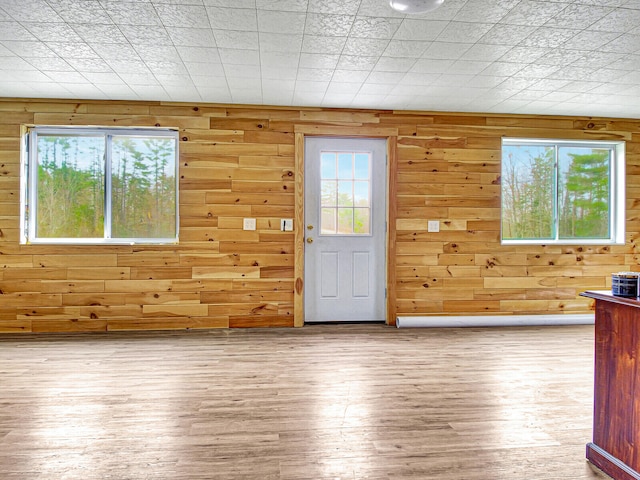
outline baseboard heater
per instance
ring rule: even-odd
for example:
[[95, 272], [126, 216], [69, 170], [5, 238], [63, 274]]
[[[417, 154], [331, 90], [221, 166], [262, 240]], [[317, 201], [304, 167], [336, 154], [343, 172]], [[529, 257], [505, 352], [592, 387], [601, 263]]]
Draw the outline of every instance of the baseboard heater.
[[502, 326], [530, 326], [553, 325], [587, 325], [595, 323], [595, 316], [592, 312], [587, 314], [559, 314], [537, 315], [504, 315], [434, 316], [399, 316], [396, 320], [396, 324], [397, 328], [408, 328], [429, 327], [433, 328], [452, 327], [479, 327]]

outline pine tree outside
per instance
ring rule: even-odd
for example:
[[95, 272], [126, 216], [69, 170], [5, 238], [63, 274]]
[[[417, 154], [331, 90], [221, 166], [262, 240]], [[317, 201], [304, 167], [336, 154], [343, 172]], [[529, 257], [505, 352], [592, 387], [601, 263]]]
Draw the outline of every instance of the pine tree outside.
[[25, 241], [35, 242], [66, 241], [98, 242], [155, 243], [175, 242], [177, 238], [177, 133], [168, 131], [140, 130], [65, 129], [37, 127], [30, 130], [30, 155], [28, 163], [24, 211], [26, 236]]
[[624, 243], [624, 144], [620, 142], [565, 142], [548, 140], [504, 139], [502, 150], [502, 242], [507, 243]]

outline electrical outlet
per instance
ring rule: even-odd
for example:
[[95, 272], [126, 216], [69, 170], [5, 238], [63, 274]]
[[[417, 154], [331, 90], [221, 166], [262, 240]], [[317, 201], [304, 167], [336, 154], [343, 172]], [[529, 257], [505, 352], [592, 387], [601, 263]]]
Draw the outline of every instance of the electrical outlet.
[[427, 228], [428, 226], [428, 232], [439, 232], [440, 228], [440, 225], [438, 220], [429, 220], [428, 223]]
[[256, 230], [256, 219], [254, 218], [244, 218], [243, 223], [243, 230]]

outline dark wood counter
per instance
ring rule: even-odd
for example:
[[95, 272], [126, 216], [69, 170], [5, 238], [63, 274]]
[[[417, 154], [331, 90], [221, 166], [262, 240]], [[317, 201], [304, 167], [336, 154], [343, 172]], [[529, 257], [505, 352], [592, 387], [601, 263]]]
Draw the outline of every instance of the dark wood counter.
[[640, 301], [635, 298], [615, 297], [608, 291], [587, 291], [580, 295], [595, 299], [595, 359], [593, 441], [587, 444], [587, 458], [595, 465], [616, 480], [640, 480], [640, 407]]

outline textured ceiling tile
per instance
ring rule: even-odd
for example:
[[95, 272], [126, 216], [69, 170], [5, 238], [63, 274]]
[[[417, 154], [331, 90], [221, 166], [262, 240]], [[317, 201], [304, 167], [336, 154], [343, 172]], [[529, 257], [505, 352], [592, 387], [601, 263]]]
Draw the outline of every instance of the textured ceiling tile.
[[640, 50], [640, 35], [624, 34], [620, 36], [602, 46], [601, 50], [605, 52], [628, 54], [638, 53]]
[[589, 79], [594, 81], [603, 82], [613, 82], [622, 77], [628, 72], [621, 70], [617, 70], [605, 68], [593, 71]]
[[588, 68], [565, 67], [561, 68], [554, 73], [552, 78], [570, 80], [577, 80], [581, 81], [590, 77], [592, 70]]
[[401, 19], [405, 17], [405, 15], [394, 10], [390, 6], [388, 1], [384, 0], [361, 0], [359, 10], [356, 12], [358, 16], [383, 17], [391, 17]]
[[146, 65], [141, 61], [112, 60], [108, 60], [107, 62], [115, 72], [121, 75], [124, 74], [141, 74], [146, 75], [150, 73]]
[[16, 55], [24, 58], [33, 57], [41, 57], [56, 56], [54, 52], [45, 44], [41, 42], [29, 41], [3, 41], [2, 44], [11, 52]]
[[263, 79], [294, 80], [297, 78], [297, 66], [294, 68], [278, 68], [269, 66], [267, 67], [261, 66], [262, 77]]
[[550, 78], [542, 79], [531, 85], [528, 89], [531, 90], [550, 92], [557, 90], [559, 90], [570, 83], [572, 82], [568, 80], [562, 80]]
[[213, 47], [217, 45], [214, 36], [212, 29], [194, 28], [166, 27], [166, 30], [175, 46]]
[[375, 71], [396, 72], [406, 73], [412, 68], [416, 61], [415, 59], [411, 58], [381, 57], [376, 64], [373, 70]]
[[599, 50], [604, 45], [614, 40], [620, 36], [620, 33], [608, 32], [601, 32], [584, 30], [580, 32], [563, 44], [562, 47], [568, 49], [575, 49], [595, 51]]
[[196, 87], [205, 87], [221, 89], [228, 89], [227, 79], [223, 76], [203, 75], [191, 75], [190, 77], [192, 81]]
[[515, 25], [532, 26], [539, 26], [543, 25], [566, 8], [567, 3], [560, 3], [541, 1], [527, 0], [523, 0], [501, 19], [500, 23]]
[[309, 13], [306, 18], [306, 22], [304, 32], [308, 35], [335, 36], [342, 37], [348, 36], [350, 32], [356, 16], [348, 15], [338, 15], [314, 13]]
[[101, 0], [101, 4], [114, 23], [125, 25], [145, 25], [150, 26], [157, 25], [161, 25], [161, 21], [153, 5], [149, 3], [135, 3], [107, 0]]
[[440, 35], [449, 24], [443, 21], [439, 21], [412, 19], [405, 19], [399, 26], [395, 21], [389, 27], [397, 27], [397, 30], [389, 30], [393, 37], [381, 37], [384, 38], [393, 38], [397, 40], [433, 41]]
[[134, 60], [139, 60], [139, 56], [134, 48], [128, 44], [107, 44], [91, 44], [92, 49], [102, 58], [106, 60], [125, 60], [129, 61]]
[[24, 59], [17, 57], [4, 57], [2, 61], [2, 71], [34, 71], [37, 69]]
[[189, 47], [177, 46], [176, 48], [184, 63], [185, 62], [221, 63], [221, 61], [217, 48], [194, 47], [188, 46]]
[[[225, 65], [224, 70], [227, 77], [229, 79], [233, 77], [244, 78], [249, 78], [260, 79], [260, 65], [255, 65], [237, 64], [235, 65]], [[229, 83], [231, 86], [231, 81]]]
[[[67, 72], [75, 70], [73, 66], [68, 62], [61, 58], [54, 55], [54, 56], [41, 57], [35, 58], [27, 58], [28, 63], [34, 67], [39, 70], [56, 71], [60, 71]], [[72, 60], [78, 60], [76, 59], [69, 59]]]
[[100, 3], [93, 0], [57, 0], [56, 2], [52, 2], [52, 6], [61, 18], [65, 21], [70, 23], [89, 24], [110, 24], [114, 22]]
[[287, 69], [296, 69], [300, 63], [300, 54], [296, 52], [262, 52], [260, 55], [260, 59], [261, 65]]
[[92, 43], [108, 43], [112, 44], [121, 43], [128, 43], [127, 39], [123, 35], [118, 27], [114, 25], [80, 24], [73, 24], [72, 26], [75, 31], [84, 41]]
[[340, 59], [338, 63], [337, 68], [344, 70], [368, 71], [372, 69], [375, 65], [377, 61], [378, 57], [357, 56], [349, 55], [341, 55]]
[[300, 68], [298, 71], [298, 80], [303, 81], [316, 81], [327, 82], [331, 80], [333, 73], [333, 69], [316, 69]]
[[131, 44], [166, 45], [173, 45], [173, 43], [165, 28], [161, 26], [149, 26], [127, 25], [121, 25], [120, 29]]
[[203, 0], [205, 6], [225, 7], [230, 8], [234, 8], [255, 9], [256, 7], [257, 0]]
[[492, 62], [481, 74], [486, 75], [503, 76], [508, 77], [513, 75], [526, 66], [527, 64], [523, 63], [505, 62]]
[[568, 6], [558, 14], [547, 21], [543, 26], [558, 28], [583, 29], [589, 28], [593, 24], [612, 12], [612, 7], [602, 7], [573, 4]]
[[195, 76], [217, 76], [217, 77], [225, 75], [225, 70], [222, 64], [216, 63], [190, 62], [185, 62], [185, 66], [192, 77]]
[[407, 72], [399, 84], [404, 85], [424, 86], [433, 84], [443, 74], [427, 74], [421, 73]]
[[206, 7], [210, 25], [214, 29], [248, 31], [257, 31], [257, 16], [255, 10], [236, 8]]
[[562, 87], [557, 91], [579, 93], [586, 92], [590, 91], [598, 87], [603, 83], [595, 81], [574, 81], [569, 83], [563, 87]]
[[83, 74], [90, 73], [96, 73], [100, 72], [103, 73], [112, 71], [111, 67], [103, 60], [99, 58], [69, 58], [68, 63], [75, 69], [79, 71], [83, 72]]
[[22, 22], [61, 22], [63, 21], [45, 0], [3, 0], [0, 5], [5, 13], [15, 20]]
[[363, 84], [359, 82], [349, 83], [351, 82], [336, 82], [332, 81], [327, 89], [327, 93], [334, 93], [357, 94], [360, 87]]
[[551, 51], [550, 49], [533, 47], [514, 47], [507, 52], [504, 56], [499, 59], [503, 62], [524, 63], [532, 63], [545, 55]]
[[77, 42], [82, 42], [83, 40], [74, 30], [71, 26], [63, 23], [30, 23], [24, 22], [22, 25], [41, 41]]
[[505, 80], [505, 77], [494, 76], [490, 75], [475, 75], [469, 82], [469, 84], [473, 85], [479, 88], [491, 88], [495, 87], [500, 84]]
[[79, 83], [86, 82], [86, 78], [79, 73], [75, 72], [68, 72], [52, 71], [46, 72], [46, 71], [42, 73], [44, 73], [52, 80], [55, 82], [64, 84], [65, 83]]
[[552, 77], [554, 73], [560, 70], [560, 67], [556, 65], [542, 65], [530, 64], [520, 70], [513, 75], [515, 77], [532, 78], [539, 79], [548, 77]]
[[158, 81], [166, 88], [167, 86], [184, 87], [193, 85], [193, 83], [190, 76], [185, 74], [166, 74], [156, 73], [155, 76]]
[[610, 64], [608, 68], [612, 68], [624, 70], [640, 70], [640, 55], [627, 55]]
[[52, 42], [47, 42], [47, 46], [58, 55], [64, 58], [99, 58], [98, 54], [88, 45], [83, 43], [74, 43]]
[[360, 0], [311, 0], [308, 5], [308, 12], [344, 15], [354, 15], [357, 13], [360, 6]]
[[231, 65], [236, 66], [240, 65], [253, 66], [260, 66], [260, 56], [258, 50], [250, 50], [227, 48], [217, 48], [222, 62], [226, 67]]
[[381, 56], [389, 43], [389, 39], [359, 38], [349, 37], [345, 42], [343, 54], [347, 55], [364, 56]]
[[368, 70], [363, 71], [349, 70], [336, 69], [333, 74], [332, 81], [341, 82], [345, 83], [348, 82], [361, 83], [365, 81], [369, 74]]
[[150, 73], [118, 73], [129, 85], [150, 86], [155, 86], [159, 85], [154, 75]]
[[448, 73], [442, 75], [431, 84], [438, 86], [447, 86], [451, 87], [452, 86], [458, 89], [468, 84], [474, 76], [473, 74], [469, 74], [465, 75], [461, 73]]
[[345, 45], [347, 41], [347, 37], [320, 36], [312, 35], [304, 35], [302, 40], [301, 51], [304, 53], [316, 53], [339, 54], [345, 52]]
[[[504, 56], [511, 48], [508, 46], [491, 45], [475, 44], [465, 51], [460, 58], [468, 60], [495, 61]], [[466, 45], [464, 44], [455, 44], [458, 45]]]
[[208, 28], [210, 27], [206, 9], [202, 6], [186, 5], [173, 5], [161, 4], [154, 7], [163, 25], [170, 27], [197, 28]]
[[411, 72], [418, 73], [426, 73], [433, 74], [437, 73], [442, 74], [446, 73], [453, 64], [455, 60], [447, 59], [438, 60], [436, 59], [418, 59], [414, 65], [411, 70]]
[[464, 9], [460, 10], [454, 18], [455, 21], [468, 22], [475, 22], [480, 18], [483, 22], [494, 23], [500, 20], [515, 6], [521, 1], [519, 0], [484, 0], [482, 1], [468, 2]]
[[524, 46], [546, 48], [556, 48], [561, 46], [574, 37], [578, 32], [578, 30], [563, 29], [540, 27], [521, 42], [520, 45]]
[[457, 60], [467, 53], [472, 46], [472, 44], [460, 43], [434, 42], [424, 51], [422, 57], [426, 59], [442, 59]]
[[14, 40], [35, 41], [38, 39], [28, 31], [28, 30], [18, 23], [12, 21], [10, 22], [0, 22], [0, 40]]
[[382, 55], [383, 57], [389, 57], [420, 58], [426, 50], [431, 44], [432, 42], [422, 41], [391, 40]]
[[575, 50], [559, 50], [550, 50], [535, 59], [534, 64], [558, 66], [565, 66], [573, 63], [583, 58], [584, 52]]
[[269, 11], [263, 10], [259, 10], [257, 13], [257, 22], [260, 32], [279, 33], [300, 34], [304, 33], [306, 16], [304, 13], [296, 12]]
[[626, 9], [616, 9], [594, 24], [590, 28], [591, 30], [624, 33], [632, 30], [636, 28], [640, 25], [640, 10], [632, 10], [624, 8]]
[[264, 10], [290, 11], [297, 12], [306, 12], [308, 7], [308, 0], [256, 0], [256, 8]]
[[478, 41], [492, 28], [492, 24], [483, 23], [451, 22], [445, 28], [438, 36], [436, 40], [443, 42], [468, 43], [474, 43]]
[[299, 64], [300, 68], [330, 69], [335, 69], [339, 59], [339, 55], [316, 54], [302, 53], [300, 56], [300, 62]]
[[158, 78], [158, 74], [165, 75], [188, 75], [187, 69], [184, 65], [184, 63], [168, 62], [160, 62], [156, 61], [154, 62], [145, 62], [149, 70]]
[[215, 43], [219, 48], [253, 50], [259, 50], [259, 40], [258, 33], [253, 31], [214, 30]]
[[478, 74], [487, 68], [491, 63], [482, 61], [458, 60], [452, 64], [450, 68], [445, 72], [448, 74], [459, 74], [474, 75]]
[[140, 45], [135, 47], [136, 51], [141, 59], [146, 62], [151, 61], [174, 62], [182, 62], [181, 58], [175, 48], [170, 46]]
[[[349, 35], [353, 37], [364, 38], [391, 39], [401, 25], [409, 21], [408, 20], [404, 22], [402, 20], [393, 18], [363, 17], [358, 16], [355, 20]], [[409, 40], [413, 39], [418, 40], [427, 40], [424, 38], [396, 37], [399, 39], [405, 39]]]
[[86, 72], [82, 74], [92, 83], [98, 84], [124, 85], [124, 81], [120, 76], [113, 72]]
[[530, 26], [496, 24], [491, 27], [487, 33], [480, 38], [479, 42], [483, 44], [506, 45], [510, 45], [514, 46], [518, 44], [523, 40], [528, 37], [531, 33], [535, 31], [536, 27]]
[[[293, 52], [298, 53], [305, 50], [303, 46], [303, 35], [298, 34], [294, 35], [285, 33], [275, 33], [259, 32], [259, 46], [261, 52]], [[334, 53], [325, 49], [324, 52], [329, 53]]]

